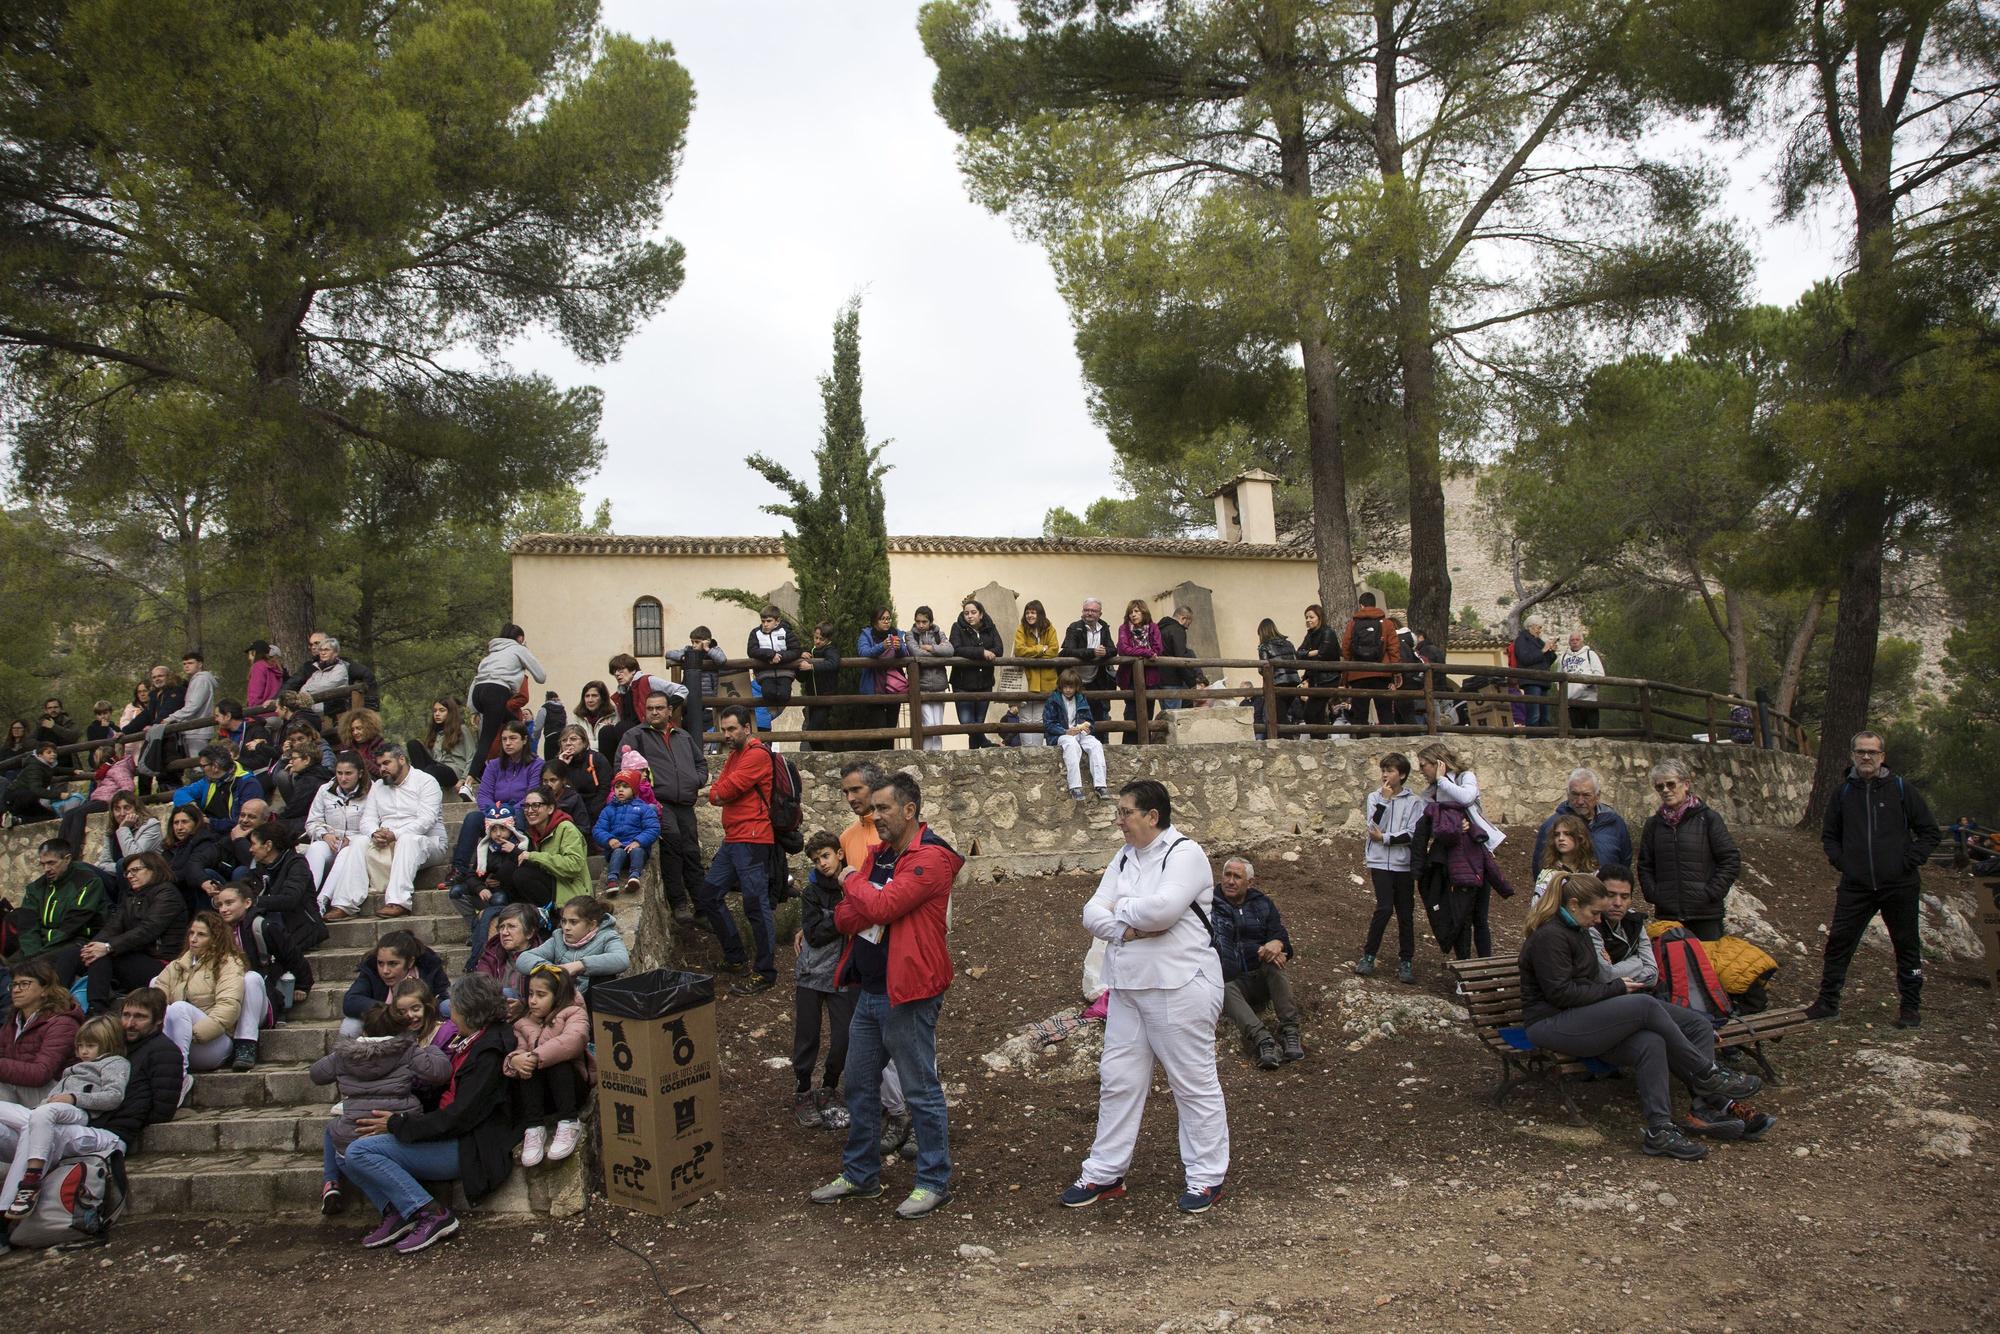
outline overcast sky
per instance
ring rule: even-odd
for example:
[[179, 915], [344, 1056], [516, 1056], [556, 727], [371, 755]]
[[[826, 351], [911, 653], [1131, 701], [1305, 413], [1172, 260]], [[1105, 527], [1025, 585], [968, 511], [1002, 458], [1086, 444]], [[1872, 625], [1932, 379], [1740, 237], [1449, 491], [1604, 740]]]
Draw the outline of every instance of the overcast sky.
[[[1110, 447], [1089, 418], [1066, 311], [1043, 253], [968, 199], [954, 159], [955, 139], [930, 106], [932, 71], [915, 33], [916, 0], [605, 0], [609, 28], [671, 42], [695, 82], [696, 102], [684, 163], [665, 213], [665, 231], [687, 247], [685, 285], [607, 367], [581, 365], [552, 339], [533, 335], [509, 353], [516, 366], [604, 389], [605, 467], [585, 485], [589, 508], [609, 496], [616, 530], [628, 534], [777, 534], [781, 521], [760, 512], [769, 488], [739, 461], [761, 450], [808, 476], [821, 421], [817, 379], [829, 366], [832, 319], [849, 295], [860, 294], [864, 407], [871, 437], [888, 440], [887, 519], [892, 534], [1036, 535], [1048, 506], [1082, 507], [1109, 490]], [[1838, 264], [1839, 236], [1828, 229], [1773, 227], [1763, 161], [1735, 163], [1730, 205], [1760, 257], [1757, 298], [1783, 304]], [[700, 490], [661, 486], [661, 459], [705, 461]]]

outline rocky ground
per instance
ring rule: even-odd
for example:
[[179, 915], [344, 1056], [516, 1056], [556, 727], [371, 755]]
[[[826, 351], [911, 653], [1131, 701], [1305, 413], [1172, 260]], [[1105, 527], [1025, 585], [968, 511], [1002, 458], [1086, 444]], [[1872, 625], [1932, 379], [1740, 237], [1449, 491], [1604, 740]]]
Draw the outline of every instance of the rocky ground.
[[[1789, 1040], [1775, 1053], [1786, 1082], [1756, 1100], [1781, 1119], [1766, 1143], [1721, 1146], [1700, 1165], [1641, 1157], [1629, 1085], [1612, 1080], [1579, 1090], [1587, 1125], [1573, 1125], [1546, 1094], [1523, 1090], [1501, 1111], [1487, 1105], [1491, 1062], [1463, 1033], [1435, 947], [1419, 935], [1417, 987], [1349, 974], [1370, 907], [1353, 844], [1265, 849], [1259, 871], [1297, 938], [1309, 1058], [1270, 1074], [1223, 1045], [1234, 1159], [1226, 1202], [1200, 1220], [1179, 1217], [1171, 1098], [1157, 1089], [1126, 1200], [1071, 1213], [1055, 1204], [1090, 1142], [1096, 1101], [1089, 1032], [1042, 1054], [1011, 1042], [1023, 1025], [1074, 1003], [1085, 939], [1076, 916], [1095, 879], [1067, 876], [966, 887], [957, 898], [953, 944], [960, 970], [939, 1030], [960, 1188], [941, 1217], [898, 1224], [889, 1208], [910, 1182], [907, 1163], [891, 1168], [883, 1201], [827, 1210], [806, 1205], [804, 1192], [837, 1170], [837, 1137], [790, 1125], [789, 990], [722, 1004], [728, 1188], [668, 1221], [592, 1204], [583, 1220], [509, 1225], [474, 1219], [454, 1243], [406, 1260], [357, 1250], [358, 1229], [284, 1219], [128, 1225], [105, 1250], [0, 1261], [0, 1279], [21, 1327], [379, 1330], [471, 1321], [486, 1329], [681, 1327], [642, 1262], [611, 1244], [611, 1232], [651, 1260], [678, 1308], [702, 1328], [930, 1330], [949, 1320], [975, 1328], [1179, 1331], [1373, 1328], [1854, 1330], [1994, 1328], [1997, 1019], [1969, 930], [1952, 908], [1970, 905], [1969, 882], [1933, 871], [1932, 955], [1924, 1029], [1895, 1031], [1887, 950], [1863, 949], [1843, 1021]], [[1812, 839], [1751, 833], [1739, 925], [1783, 960], [1777, 1003], [1807, 998], [1831, 882]], [[1500, 860], [1525, 884], [1528, 831], [1515, 831]], [[1513, 944], [1522, 900], [1495, 910], [1503, 949]]]

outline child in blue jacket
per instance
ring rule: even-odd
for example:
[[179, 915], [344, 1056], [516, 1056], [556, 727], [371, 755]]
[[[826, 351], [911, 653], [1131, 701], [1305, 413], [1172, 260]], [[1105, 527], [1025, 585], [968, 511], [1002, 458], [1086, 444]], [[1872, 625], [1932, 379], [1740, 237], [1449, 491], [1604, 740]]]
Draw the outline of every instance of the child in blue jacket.
[[620, 891], [637, 892], [640, 888], [640, 877], [650, 849], [660, 836], [659, 814], [655, 807], [637, 797], [643, 776], [633, 772], [621, 772], [613, 781], [610, 798], [600, 813], [593, 830], [595, 841], [606, 850], [606, 898], [615, 897]]

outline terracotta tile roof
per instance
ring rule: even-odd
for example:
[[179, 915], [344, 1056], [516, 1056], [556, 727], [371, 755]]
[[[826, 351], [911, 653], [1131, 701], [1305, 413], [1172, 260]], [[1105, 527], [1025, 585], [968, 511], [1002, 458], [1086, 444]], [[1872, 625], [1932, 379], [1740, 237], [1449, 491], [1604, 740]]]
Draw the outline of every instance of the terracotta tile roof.
[[[917, 535], [888, 538], [891, 554], [1175, 556], [1197, 556], [1209, 558], [1314, 561], [1311, 547], [1232, 543], [1209, 539], [1019, 538]], [[783, 540], [775, 537], [700, 537], [537, 533], [518, 538], [509, 550], [516, 555], [555, 556], [783, 556]]]

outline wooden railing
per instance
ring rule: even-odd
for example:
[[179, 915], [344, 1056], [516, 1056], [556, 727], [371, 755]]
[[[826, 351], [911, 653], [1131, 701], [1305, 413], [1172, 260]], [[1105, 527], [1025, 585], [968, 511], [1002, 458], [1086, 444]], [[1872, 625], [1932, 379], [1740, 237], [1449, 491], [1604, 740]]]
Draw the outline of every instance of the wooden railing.
[[[143, 728], [94, 740], [83, 740], [58, 746], [56, 752], [59, 759], [66, 756], [90, 753], [127, 744], [147, 745], [149, 728]], [[164, 725], [159, 733], [162, 739], [214, 727], [213, 715], [205, 718], [195, 718]], [[346, 696], [352, 701], [351, 707], [359, 707], [364, 693], [354, 687], [342, 686], [311, 693], [306, 696], [316, 704]], [[198, 762], [195, 756], [177, 756], [164, 766], [167, 771], [174, 771], [194, 767]], [[16, 769], [32, 755], [32, 748], [28, 752], [0, 763], [0, 773]], [[249, 712], [245, 721], [263, 721], [276, 711], [268, 705]]]
[[[1093, 664], [1070, 658], [841, 658], [841, 667], [904, 671], [908, 690], [899, 694], [803, 694], [801, 671], [786, 709], [870, 706], [885, 710], [882, 726], [775, 730], [764, 734], [770, 741], [823, 743], [829, 749], [906, 741], [919, 750], [931, 736], [1039, 734], [1046, 691], [936, 691], [922, 688], [922, 671], [958, 667], [1049, 671], [1071, 666], [1134, 666], [1130, 688], [1082, 691], [1099, 713], [1098, 733], [1117, 733], [1140, 745], [1164, 738], [1169, 722], [1154, 707], [1169, 699], [1191, 705], [1260, 700], [1264, 719], [1258, 734], [1266, 738], [1466, 734], [1564, 738], [1582, 736], [1674, 742], [1725, 743], [1731, 730], [1747, 731], [1746, 744], [1812, 754], [1811, 737], [1796, 720], [1749, 699], [1641, 678], [1581, 675], [1474, 663], [1411, 664], [1206, 658], [1101, 659]], [[922, 706], [959, 702], [1028, 705], [1020, 722], [924, 723]], [[1253, 685], [1146, 686], [1144, 665], [1210, 674], [1255, 673]], [[1410, 722], [1332, 722], [1335, 711], [1362, 699], [1381, 699], [1422, 712]], [[1310, 684], [1313, 677], [1351, 673], [1388, 678], [1400, 688]], [[1327, 723], [1286, 722], [1293, 701], [1326, 701]], [[1510, 709], [1517, 704], [1547, 710], [1552, 722], [1533, 726], [1513, 723]], [[736, 659], [711, 669], [722, 676], [768, 669], [767, 664]], [[1598, 687], [1597, 701], [1572, 701], [1567, 691], [1570, 684]], [[756, 707], [758, 698], [723, 695], [704, 700], [709, 709], [736, 702]], [[1506, 694], [1506, 683], [1546, 685], [1545, 695]], [[1579, 710], [1596, 710], [1598, 726], [1581, 728], [1572, 715]], [[1464, 705], [1466, 720], [1441, 720], [1447, 706]], [[1749, 724], [1731, 722], [1730, 711], [1739, 705], [1750, 710]], [[1498, 683], [1478, 692], [1464, 689], [1467, 678]], [[1300, 684], [1279, 685], [1278, 676], [1296, 672]]]

